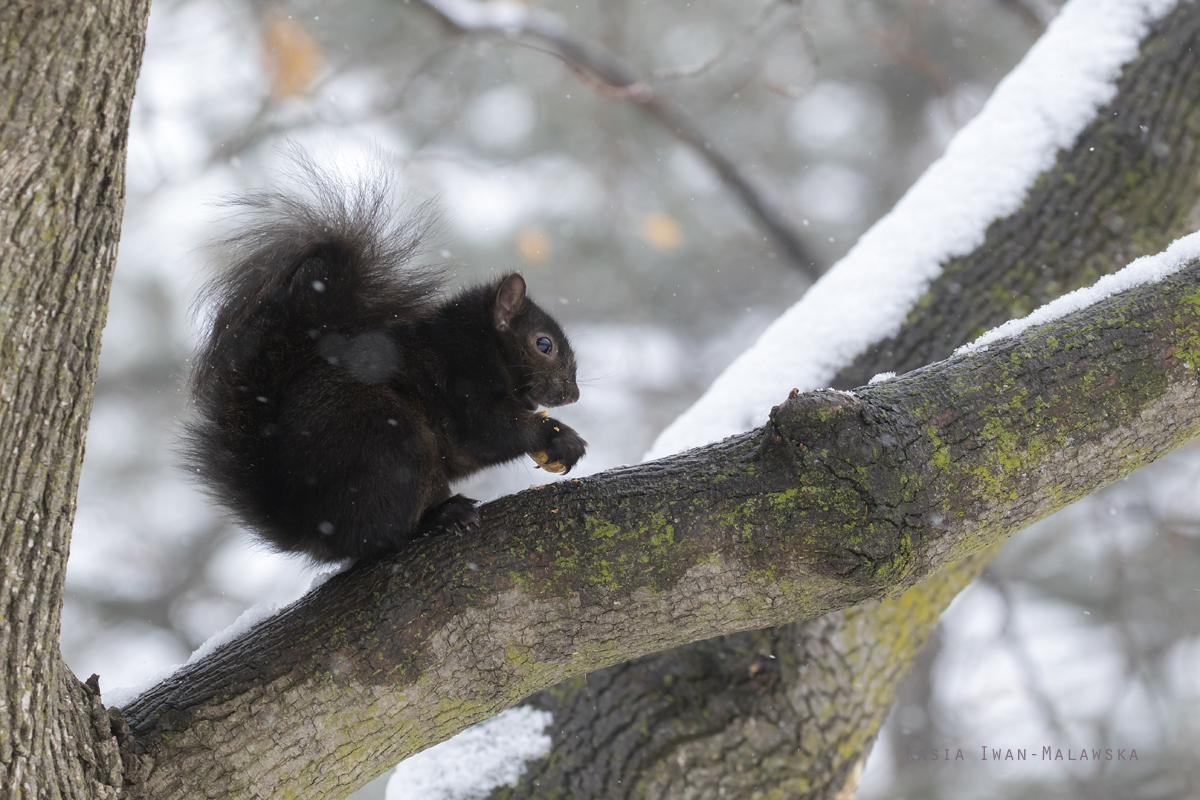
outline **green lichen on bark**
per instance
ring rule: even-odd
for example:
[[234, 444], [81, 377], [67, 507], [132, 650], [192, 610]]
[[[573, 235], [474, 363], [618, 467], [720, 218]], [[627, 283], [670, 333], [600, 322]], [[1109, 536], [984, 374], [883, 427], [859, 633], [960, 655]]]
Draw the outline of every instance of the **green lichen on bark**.
[[[425, 539], [395, 559], [357, 568], [332, 580], [291, 608], [130, 704], [129, 719], [152, 755], [165, 747], [176, 756], [145, 789], [156, 797], [188, 796], [191, 763], [219, 758], [244, 735], [268, 737], [286, 752], [309, 734], [305, 724], [247, 734], [267, 713], [293, 717], [297, 704], [318, 709], [327, 749], [271, 772], [274, 782], [374, 768], [340, 763], [338, 747], [387, 738], [380, 759], [411, 754], [560, 680], [692, 640], [809, 618], [870, 600], [900, 597], [852, 622], [889, 628], [905, 613], [929, 625], [956, 579], [951, 575], [910, 595], [906, 590], [954, 560], [996, 545], [1013, 532], [1200, 433], [1200, 387], [1176, 345], [1200, 336], [1194, 300], [1200, 281], [1200, 264], [1157, 283], [1133, 289], [1050, 324], [851, 395], [830, 390], [793, 396], [776, 408], [763, 429], [670, 459], [502, 499], [483, 508], [482, 535]], [[882, 711], [869, 703], [895, 684], [881, 678], [880, 688], [864, 696], [839, 685], [836, 690], [854, 701], [861, 727], [838, 734], [839, 769], [851, 769], [850, 755], [868, 741]], [[832, 688], [811, 710], [819, 718], [837, 711]], [[915, 638], [885, 642], [889, 659], [917, 644]], [[240, 693], [251, 698], [256, 714], [235, 713]], [[826, 621], [823, 637], [846, 635], [844, 624]], [[302, 648], [291, 633], [296, 629], [313, 633]], [[888, 663], [872, 661], [886, 678]], [[788, 787], [813, 780], [797, 775]]]
[[[861, 385], [877, 372], [909, 370], [943, 357], [984, 330], [1123, 267], [1134, 256], [1161, 251], [1176, 236], [1197, 228], [1197, 115], [1196, 8], [1183, 3], [1144, 39], [1140, 55], [1125, 71], [1116, 96], [1070, 150], [1060, 152], [1055, 168], [1041, 176], [1017, 213], [990, 226], [983, 246], [951, 262], [916, 306], [898, 335], [873, 346], [835, 379], [833, 386], [848, 388]], [[856, 686], [889, 687], [879, 693], [873, 716], [860, 730], [874, 734], [891, 703], [892, 690], [910, 655], [901, 651], [882, 663], [847, 662], [849, 648], [831, 647], [810, 661], [809, 670], [816, 673], [848, 663]], [[825, 634], [844, 641], [865, 625], [884, 635], [910, 626], [889, 626], [884, 604], [853, 610], [854, 624], [844, 622], [849, 613], [786, 627], [784, 635], [814, 638]], [[838, 751], [838, 759], [798, 752], [794, 758], [814, 780], [813, 794], [796, 793], [797, 797], [830, 797], [842, 789], [847, 772], [868, 750], [857, 753]], [[909, 592], [937, 588], [929, 607], [934, 618], [975, 575], [973, 570], [947, 570], [930, 576]], [[937, 425], [928, 426], [934, 469], [948, 475], [951, 464], [951, 441], [942, 439]], [[666, 670], [673, 661], [686, 661], [706, 642], [653, 658], [656, 668]], [[1181, 343], [1180, 358], [1200, 367], [1200, 342]], [[1009, 438], [1007, 452], [1000, 464], [1011, 471], [1020, 466], [1020, 448]], [[682, 737], [705, 728], [682, 716], [661, 724], [674, 724]], [[722, 778], [731, 773], [720, 758], [699, 764]], [[544, 797], [552, 795], [527, 783], [512, 797]], [[539, 772], [544, 786], [566, 768], [549, 767]], [[862, 692], [849, 691], [838, 700], [850, 706], [862, 701]], [[728, 647], [730, 659], [753, 650], [746, 641], [741, 647]], [[576, 744], [557, 737], [552, 757]], [[919, 647], [931, 626], [912, 627]], [[606, 791], [575, 796], [618, 796], [618, 786], [610, 785]], [[975, 477], [996, 483], [994, 467]], [[686, 796], [677, 783], [663, 797]], [[579, 706], [570, 716], [589, 717], [590, 709]], [[959, 392], [983, 391], [983, 386], [959, 385]], [[1154, 393], [1154, 381], [1131, 400]], [[991, 438], [1003, 436], [1004, 427], [992, 425]], [[1062, 398], [1038, 398], [1052, 406]], [[753, 713], [753, 703], [745, 703], [743, 713]], [[603, 753], [585, 757], [598, 760], [609, 757]], [[612, 677], [619, 685], [623, 673]]]
[[[705, 766], [716, 757], [724, 767], [722, 785], [729, 796], [809, 798], [826, 785], [841, 785], [873, 738], [890, 704], [896, 681], [963, 580], [972, 578], [992, 556], [990, 551], [959, 563], [898, 596], [835, 613], [813, 623], [732, 634], [700, 642], [680, 651], [678, 660], [647, 657], [586, 676], [577, 676], [531, 698], [532, 705], [555, 714], [550, 732], [559, 743], [547, 757], [531, 762], [515, 787], [499, 787], [490, 794], [493, 800], [517, 798], [660, 798], [700, 791], [708, 778]], [[869, 675], [870, 682], [850, 688], [854, 675]], [[835, 665], [824, 659], [834, 648], [842, 655]]]
[[[517, 788], [495, 790], [493, 797], [666, 797], [687, 794], [689, 764], [708, 765], [707, 748], [722, 753], [722, 781], [746, 781], [764, 796], [819, 797], [843, 784], [871, 743], [893, 697], [897, 681], [949, 602], [987, 563], [1006, 536], [1106, 482], [1121, 478], [1157, 454], [1184, 443], [1199, 430], [1193, 411], [1196, 367], [1188, 346], [1200, 340], [1196, 266], [1161, 282], [1123, 293], [1088, 310], [922, 371], [860, 390], [855, 398], [828, 392], [797, 396], [775, 409], [752, 458], [759, 475], [794, 474], [797, 485], [763, 494], [753, 502], [719, 508], [711, 523], [760, 548], [746, 551], [772, 566], [753, 574], [774, 577], [787, 572], [786, 553], [816, 553], [832, 539], [847, 550], [840, 565], [830, 550], [818, 559], [849, 587], [859, 580], [892, 597], [842, 611], [805, 624], [730, 636], [605, 670], [537, 695], [530, 702], [555, 712], [556, 745], [549, 757], [531, 765]], [[801, 688], [819, 698], [800, 719], [773, 717], [744, 687], [771, 699]], [[790, 757], [771, 761], [774, 744], [765, 750], [740, 739], [735, 729], [757, 718], [784, 732]], [[709, 691], [685, 692], [680, 676], [699, 660], [715, 679], [726, 681], [728, 668], [713, 665], [716, 655], [746, 672]], [[765, 634], [770, 634], [781, 678], [798, 682], [790, 689], [753, 684]], [[957, 564], [929, 575], [929, 540], [956, 526], [970, 532], [939, 553]], [[775, 549], [758, 531], [780, 522], [784, 513], [799, 550]], [[793, 646], [811, 656], [800, 679], [781, 654]], [[1127, 435], [1131, 425], [1142, 431], [1133, 446], [1111, 439]], [[602, 735], [608, 725], [624, 727], [619, 741]], [[624, 699], [604, 709], [605, 694]]]

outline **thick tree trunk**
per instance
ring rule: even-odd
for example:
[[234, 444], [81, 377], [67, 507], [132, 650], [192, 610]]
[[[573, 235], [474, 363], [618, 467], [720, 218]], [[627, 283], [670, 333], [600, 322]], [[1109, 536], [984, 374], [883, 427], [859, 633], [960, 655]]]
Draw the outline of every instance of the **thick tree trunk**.
[[[529, 768], [516, 789], [497, 789], [495, 797], [683, 797], [752, 796], [751, 789], [784, 788], [788, 797], [835, 797], [865, 757], [892, 703], [897, 682], [949, 602], [976, 576], [988, 559], [977, 559], [934, 575], [901, 597], [775, 630], [734, 634], [621, 665], [534, 696], [530, 703], [554, 713], [552, 752]], [[1117, 95], [1038, 182], [1019, 211], [990, 225], [984, 245], [948, 262], [895, 337], [875, 344], [842, 371], [832, 385], [845, 388], [861, 385], [879, 372], [911, 370], [944, 357], [988, 329], [1119, 269], [1136, 256], [1160, 251], [1176, 237], [1200, 227], [1200, 149], [1195, 145], [1200, 126], [1200, 6], [1185, 3], [1157, 24], [1141, 46], [1141, 55], [1124, 70]], [[647, 688], [651, 676], [696, 676], [701, 669], [712, 669], [715, 678]], [[825, 703], [796, 705], [796, 695], [824, 698]], [[754, 677], [767, 667], [779, 676], [768, 683]], [[749, 730], [779, 729], [755, 742]], [[750, 751], [732, 759], [733, 745]], [[598, 692], [620, 703], [596, 702]]]
[[0, 121], [0, 178], [6, 194], [0, 209], [0, 563], [4, 564], [0, 585], [0, 797], [115, 798], [123, 771], [108, 719], [94, 692], [79, 683], [62, 662], [58, 648], [61, 602], [77, 482], [124, 202], [125, 151], [130, 107], [142, 50], [149, 0], [66, 1], [62, 0], [20, 0], [0, 5], [0, 88], [6, 101]]
[[124, 712], [154, 770], [129, 796], [157, 798], [306, 796], [336, 797], [389, 765], [564, 679], [700, 638], [810, 618], [898, 592], [1168, 452], [1200, 432], [1200, 309], [1199, 259], [1162, 282], [1134, 288], [1061, 320], [852, 394], [829, 390], [796, 396], [774, 409], [766, 427], [666, 460], [524, 492], [485, 505], [479, 535], [424, 539], [388, 561], [359, 565], [135, 699]]

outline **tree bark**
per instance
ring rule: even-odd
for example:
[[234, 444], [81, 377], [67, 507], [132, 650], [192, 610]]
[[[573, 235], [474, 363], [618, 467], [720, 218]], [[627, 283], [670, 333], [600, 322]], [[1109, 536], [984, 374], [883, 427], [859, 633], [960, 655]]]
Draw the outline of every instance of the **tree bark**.
[[[959, 568], [934, 574], [903, 596], [786, 628], [721, 637], [608, 670], [534, 696], [530, 704], [554, 712], [552, 752], [529, 767], [516, 789], [496, 789], [494, 797], [643, 797], [751, 796], [751, 789], [786, 788], [788, 797], [823, 798], [837, 795], [864, 760], [892, 704], [896, 685], [949, 602], [976, 576], [989, 559], [977, 558]], [[945, 357], [980, 333], [1123, 267], [1135, 257], [1163, 249], [1170, 241], [1200, 226], [1197, 202], [1200, 197], [1200, 72], [1195, 61], [1200, 42], [1200, 9], [1183, 3], [1144, 38], [1139, 57], [1125, 68], [1115, 97], [1032, 188], [1021, 210], [992, 224], [981, 248], [947, 262], [896, 336], [871, 346], [833, 380], [834, 387], [858, 387], [880, 371], [904, 372]], [[731, 759], [730, 743], [742, 729], [780, 727], [773, 742], [787, 744], [756, 759]], [[741, 680], [702, 682], [698, 691], [647, 691], [646, 676], [693, 675], [702, 664]], [[749, 673], [766, 663], [780, 676], [768, 685], [750, 680]], [[826, 701], [797, 708], [793, 699], [798, 691]], [[618, 705], [590, 702], [598, 692], [622, 699]], [[623, 730], [621, 742], [612, 743], [605, 731]]]
[[719, 637], [591, 673], [535, 694], [528, 703], [554, 713], [552, 756], [530, 764], [516, 786], [494, 789], [491, 798], [542, 797], [570, 798], [765, 797], [801, 798], [844, 784], [866, 742], [872, 739], [890, 705], [875, 698], [893, 690], [949, 600], [990, 560], [996, 548], [988, 548], [937, 573], [953, 580], [926, 580], [896, 597], [831, 613], [811, 621]]
[[673, 458], [524, 492], [486, 504], [478, 536], [429, 538], [382, 562], [359, 565], [135, 699], [123, 713], [155, 769], [129, 797], [336, 797], [398, 761], [567, 678], [701, 638], [804, 619], [897, 593], [1179, 446], [1200, 432], [1200, 306], [1199, 260], [1159, 283], [1137, 287], [1054, 323], [851, 394], [830, 390], [795, 395], [774, 409], [766, 427]]
[[98, 695], [79, 683], [63, 663], [58, 648], [61, 602], [77, 483], [124, 200], [124, 166], [129, 114], [143, 43], [149, 0], [74, 2], [37, 0], [0, 5], [0, 29], [3, 33], [0, 79], [6, 103], [0, 119], [0, 177], [6, 192], [0, 211], [0, 521], [0, 656], [5, 671], [0, 689], [0, 797], [114, 797], [122, 776], [121, 761]]
[[[403, 758], [559, 680], [698, 638], [811, 617], [899, 592], [964, 556], [985, 551], [1018, 528], [1169, 450], [1199, 431], [1194, 365], [1200, 354], [1200, 266], [980, 353], [957, 357], [852, 396], [826, 392], [800, 396], [778, 406], [768, 427], [667, 461], [529, 492], [488, 505], [481, 536], [427, 540], [389, 562], [360, 566], [150, 691], [126, 709], [138, 738], [100, 704], [95, 680], [81, 685], [62, 663], [55, 643], [75, 488], [123, 199], [125, 135], [149, 2], [142, 0], [71, 4], [40, 0], [0, 8], [6, 108], [0, 123], [0, 170], [10, 201], [0, 214], [0, 494], [2, 579], [0, 649], [6, 668], [0, 699], [0, 786], [13, 797], [117, 797], [153, 797], [338, 796]], [[880, 703], [852, 699], [863, 676], [893, 676], [915, 644], [887, 639], [916, 596], [912, 589], [896, 600], [776, 637], [780, 656], [817, 659], [825, 680], [790, 684], [803, 719], [843, 719], [844, 751], [854, 752]], [[744, 671], [759, 686], [788, 681], [775, 667], [750, 664]], [[766, 728], [747, 717], [743, 757], [749, 760]], [[947, 585], [936, 584], [920, 607], [923, 616], [943, 603]], [[801, 728], [804, 751], [819, 754], [829, 741]], [[856, 651], [857, 678], [838, 672], [835, 660]], [[846, 761], [829, 761], [823, 775], [845, 774]], [[835, 648], [849, 625], [860, 637]], [[795, 772], [797, 792], [812, 775]]]
[[904, 372], [944, 358], [960, 346], [1010, 319], [1022, 317], [1061, 295], [1092, 283], [1140, 256], [1158, 252], [1175, 239], [1200, 227], [1200, 48], [1200, 7], [1184, 2], [1156, 23], [1143, 41], [1139, 57], [1125, 67], [1114, 99], [1102, 107], [1069, 151], [1061, 151], [1056, 166], [1040, 177], [1017, 212], [990, 225], [984, 244], [973, 253], [947, 261], [940, 276], [911, 311], [899, 335], [872, 345], [834, 380], [834, 387], [859, 386], [881, 371]]

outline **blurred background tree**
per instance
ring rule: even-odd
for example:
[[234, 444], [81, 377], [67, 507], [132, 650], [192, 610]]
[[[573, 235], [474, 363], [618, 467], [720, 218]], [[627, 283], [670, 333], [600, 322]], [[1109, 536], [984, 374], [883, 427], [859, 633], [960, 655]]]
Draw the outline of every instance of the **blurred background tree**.
[[[61, 647], [78, 676], [99, 672], [105, 687], [135, 683], [176, 662], [255, 602], [288, 602], [306, 589], [313, 572], [300, 562], [265, 552], [222, 519], [174, 464], [173, 438], [186, 407], [183, 385], [199, 322], [188, 313], [203, 276], [202, 242], [221, 228], [220, 195], [279, 182], [285, 139], [305, 145], [320, 161], [355, 165], [381, 158], [396, 170], [415, 202], [433, 196], [444, 210], [444, 233], [429, 249], [463, 284], [516, 268], [570, 329], [582, 362], [583, 400], [561, 416], [591, 441], [585, 472], [638, 460], [659, 430], [903, 193], [1034, 41], [1056, 6], [1031, 0], [693, 1], [685, 5], [614, 0], [577, 6], [552, 0], [522, 8], [540, 27], [521, 29], [489, 4], [436, 0], [265, 3], [252, 0], [157, 0], [130, 131], [127, 216], [103, 349], [70, 563]], [[1200, 645], [1195, 614], [1200, 598], [1196, 451], [1189, 449], [1013, 539], [991, 569], [952, 608], [904, 687], [870, 763], [860, 797], [1134, 796], [1183, 798], [1196, 792]], [[997, 744], [1138, 747], [1136, 766], [909, 762], [909, 750]], [[466, 491], [484, 498], [547, 480], [528, 463], [489, 472]], [[381, 781], [358, 796], [382, 797]]]

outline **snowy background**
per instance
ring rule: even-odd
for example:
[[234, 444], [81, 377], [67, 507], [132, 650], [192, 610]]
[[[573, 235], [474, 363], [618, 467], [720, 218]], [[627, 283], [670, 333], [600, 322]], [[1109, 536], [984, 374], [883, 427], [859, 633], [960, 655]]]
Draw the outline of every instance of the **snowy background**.
[[[308, 589], [318, 573], [302, 562], [266, 552], [220, 516], [175, 466], [174, 437], [187, 408], [182, 388], [197, 330], [191, 307], [205, 271], [200, 245], [217, 230], [221, 194], [278, 182], [284, 138], [302, 143], [321, 161], [352, 165], [382, 151], [415, 198], [435, 197], [445, 214], [444, 234], [429, 246], [464, 284], [516, 267], [569, 330], [581, 363], [582, 401], [560, 415], [591, 442], [583, 473], [639, 460], [665, 428], [807, 288], [809, 280], [777, 253], [698, 156], [621, 100], [595, 94], [555, 59], [497, 38], [449, 37], [412, 3], [311, 3], [272, 5], [231, 0], [156, 1], [131, 131], [127, 211], [80, 491], [63, 626], [63, 653], [80, 678], [99, 672], [104, 691], [137, 684], [178, 663], [253, 606], [288, 603]], [[904, 688], [869, 765], [860, 797], [1186, 797], [1197, 792], [1200, 703], [1200, 449], [1189, 448], [1016, 537], [985, 576], [956, 600]], [[1055, 6], [1028, 2], [734, 3], [706, 0], [687, 5], [608, 0], [588, 6], [547, 2], [576, 31], [605, 42], [658, 81], [776, 205], [827, 267], [839, 259], [939, 155], [1036, 39]], [[520, 708], [501, 721], [509, 751], [482, 727], [406, 763], [392, 782], [394, 798], [465, 798], [481, 785], [514, 779], [514, 760], [545, 747], [544, 717]], [[952, 763], [905, 760], [910, 749], [1045, 746], [1137, 747], [1138, 763]], [[530, 461], [488, 472], [463, 490], [481, 500], [548, 480]], [[861, 331], [880, 320], [879, 303], [864, 297], [843, 328]], [[830, 353], [825, 331], [801, 331], [796, 355]], [[467, 752], [478, 767], [470, 777], [443, 772]], [[384, 798], [387, 775], [358, 794], [359, 800]], [[1115, 2], [1098, 24], [1137, 4]]]

